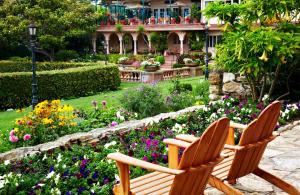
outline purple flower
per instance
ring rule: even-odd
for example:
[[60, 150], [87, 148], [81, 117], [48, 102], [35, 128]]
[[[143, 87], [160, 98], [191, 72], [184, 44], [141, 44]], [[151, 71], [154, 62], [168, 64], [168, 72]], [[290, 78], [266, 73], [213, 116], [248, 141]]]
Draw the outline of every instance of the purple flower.
[[143, 159], [144, 161], [148, 161], [148, 157], [144, 156]]
[[261, 110], [265, 109], [264, 108], [264, 106], [263, 102], [259, 102], [261, 103], [258, 103], [256, 107]]
[[155, 146], [157, 146], [159, 142], [157, 141], [159, 140], [155, 140], [151, 143]]
[[105, 176], [103, 179], [103, 183], [105, 184], [109, 183], [109, 181], [108, 177]]
[[89, 160], [86, 159], [82, 160], [80, 167], [85, 167], [88, 161]]
[[83, 192], [85, 189], [85, 187], [82, 187], [82, 186], [78, 188], [78, 192], [79, 194]]
[[225, 114], [227, 115], [230, 114], [230, 110], [225, 110]]
[[151, 147], [152, 143], [152, 140], [151, 139], [147, 139], [146, 142], [147, 147]]
[[255, 113], [254, 112], [251, 116], [252, 120], [253, 119], [257, 118], [257, 114]]
[[223, 98], [223, 100], [229, 99], [230, 96], [229, 95], [225, 95]]
[[114, 120], [111, 124], [112, 127], [114, 127], [118, 125], [119, 124], [115, 121]]
[[93, 107], [96, 108], [98, 104], [99, 103], [95, 100], [94, 100], [91, 102]]
[[102, 106], [105, 107], [106, 107], [107, 103], [104, 99], [102, 102]]
[[66, 192], [66, 195], [72, 195], [72, 193], [73, 192], [70, 191]]
[[150, 155], [155, 159], [159, 157], [159, 154], [155, 152], [154, 152]]
[[97, 179], [98, 177], [98, 171], [95, 171], [92, 176], [93, 179]]
[[54, 166], [51, 166], [49, 172], [53, 172], [54, 170]]

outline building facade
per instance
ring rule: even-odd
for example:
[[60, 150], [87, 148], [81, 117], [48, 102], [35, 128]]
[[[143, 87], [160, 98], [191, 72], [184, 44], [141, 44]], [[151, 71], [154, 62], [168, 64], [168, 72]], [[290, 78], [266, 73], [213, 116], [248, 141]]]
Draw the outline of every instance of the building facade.
[[[93, 46], [94, 52], [97, 52], [97, 40], [102, 39], [106, 46], [107, 54], [114, 53], [122, 54], [127, 53], [137, 54], [152, 51], [150, 36], [152, 32], [163, 32], [167, 33], [167, 48], [164, 54], [173, 53], [183, 54], [192, 51], [191, 45], [193, 41], [205, 41], [202, 39], [190, 40], [188, 35], [191, 33], [202, 33], [204, 36], [205, 28], [205, 24], [208, 23], [208, 48], [210, 52], [214, 53], [214, 47], [216, 43], [221, 40], [221, 33], [218, 25], [220, 22], [215, 19], [210, 19], [209, 21], [197, 11], [202, 10], [213, 0], [125, 0], [121, 1], [111, 1], [105, 4], [102, 3], [102, 7], [106, 7], [107, 12], [105, 13], [103, 18], [98, 24], [97, 30], [93, 37]], [[226, 3], [240, 3], [240, 0], [225, 0]], [[118, 31], [115, 24], [122, 24]], [[144, 30], [140, 31], [141, 25]]]

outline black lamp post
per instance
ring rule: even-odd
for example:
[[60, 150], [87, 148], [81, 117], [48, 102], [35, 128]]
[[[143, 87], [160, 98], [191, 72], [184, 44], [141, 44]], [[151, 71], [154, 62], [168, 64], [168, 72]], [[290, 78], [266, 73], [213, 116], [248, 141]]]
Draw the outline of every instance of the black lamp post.
[[206, 20], [205, 27], [205, 53], [206, 51], [205, 58], [205, 80], [208, 80], [209, 75], [208, 64], [209, 61], [208, 52], [209, 36], [209, 31], [208, 33], [209, 29], [208, 23]]
[[108, 62], [107, 49], [108, 45], [107, 45], [106, 41], [102, 41], [103, 48], [104, 48], [105, 60], [105, 64], [106, 66]]
[[28, 26], [30, 38], [30, 44], [32, 55], [32, 109], [34, 109], [38, 102], [37, 91], [37, 87], [36, 70], [36, 66], [35, 51], [36, 33], [36, 28], [35, 24], [32, 23]]

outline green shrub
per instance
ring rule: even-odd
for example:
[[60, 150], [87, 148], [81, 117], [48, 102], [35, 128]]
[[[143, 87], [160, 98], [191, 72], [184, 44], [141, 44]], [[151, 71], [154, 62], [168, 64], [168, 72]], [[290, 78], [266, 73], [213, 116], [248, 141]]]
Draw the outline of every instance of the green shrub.
[[201, 83], [197, 84], [194, 88], [193, 93], [195, 97], [198, 104], [208, 104], [209, 102], [209, 82], [207, 81], [202, 81]]
[[175, 91], [170, 94], [170, 95], [166, 97], [166, 105], [169, 109], [171, 111], [177, 111], [191, 106], [194, 105], [195, 101], [195, 100], [191, 92], [187, 91], [182, 91], [179, 93], [176, 91]]
[[[113, 65], [103, 66], [88, 66], [68, 69], [37, 72], [38, 92], [38, 96], [39, 100], [48, 100], [65, 98], [85, 96], [98, 92], [106, 90], [116, 90], [120, 84], [119, 68]], [[18, 73], [8, 73], [0, 74], [0, 109], [22, 107], [30, 105], [31, 99], [31, 80], [32, 72], [20, 72]]]
[[76, 51], [72, 50], [62, 50], [58, 51], [55, 55], [55, 60], [58, 61], [68, 61], [79, 58], [79, 54]]
[[160, 55], [161, 56], [156, 56], [155, 59], [157, 61], [161, 63], [159, 64], [164, 64], [165, 62], [165, 57]]
[[[78, 63], [70, 62], [39, 62], [35, 65], [37, 66], [37, 71], [45, 71], [56, 70], [72, 68], [80, 67], [91, 66], [100, 65], [100, 63], [94, 64], [96, 63], [86, 63], [82, 62]], [[29, 61], [0, 61], [0, 73], [19, 72], [31, 72], [32, 70], [32, 63]]]
[[183, 59], [192, 57], [188, 54], [183, 54], [179, 56], [177, 60], [177, 63], [180, 64], [185, 64], [183, 60]]
[[148, 85], [144, 85], [144, 86], [126, 91], [120, 101], [123, 103], [123, 107], [129, 111], [133, 112], [138, 113], [139, 117], [139, 118], [143, 118], [156, 115], [165, 111], [164, 107], [164, 101], [161, 92], [157, 86]]
[[171, 92], [169, 93], [174, 93], [174, 92], [178, 93], [192, 91], [193, 89], [191, 84], [187, 83], [179, 83], [181, 82], [177, 79], [173, 80], [172, 81], [172, 85], [169, 90]]
[[175, 63], [174, 65], [173, 63], [173, 68], [181, 68], [185, 66], [184, 64]]

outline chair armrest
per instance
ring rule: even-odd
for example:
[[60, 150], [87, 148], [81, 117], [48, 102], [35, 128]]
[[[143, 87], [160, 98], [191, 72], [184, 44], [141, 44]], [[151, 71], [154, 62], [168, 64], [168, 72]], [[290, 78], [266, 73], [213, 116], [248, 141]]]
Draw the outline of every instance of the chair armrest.
[[198, 138], [193, 135], [183, 134], [179, 134], [181, 135], [177, 135], [176, 138], [176, 139], [181, 140], [186, 142], [190, 142], [191, 143], [197, 140], [198, 139], [200, 138]]
[[244, 148], [244, 146], [232, 145], [225, 144], [224, 147], [224, 149], [235, 150], [240, 150]]
[[230, 127], [243, 130], [246, 129], [247, 125], [242, 124], [230, 121]]
[[172, 145], [183, 148], [187, 148], [191, 143], [175, 139], [164, 139], [163, 142], [169, 145]]
[[141, 160], [135, 158], [119, 153], [112, 153], [107, 156], [110, 159], [129, 165], [131, 165], [143, 168], [149, 170], [151, 170], [169, 174], [176, 175], [186, 172], [184, 170], [180, 170], [172, 169], [158, 165], [154, 164]]

